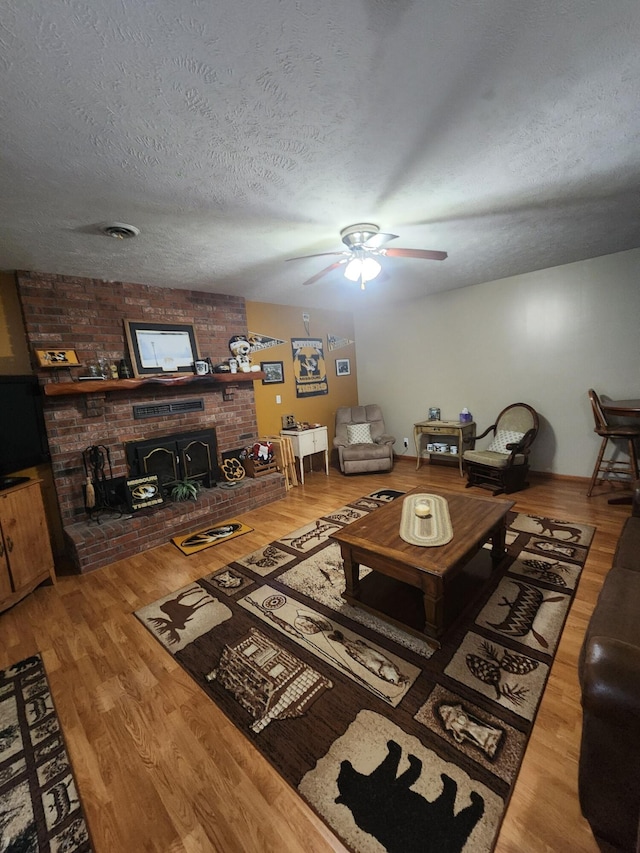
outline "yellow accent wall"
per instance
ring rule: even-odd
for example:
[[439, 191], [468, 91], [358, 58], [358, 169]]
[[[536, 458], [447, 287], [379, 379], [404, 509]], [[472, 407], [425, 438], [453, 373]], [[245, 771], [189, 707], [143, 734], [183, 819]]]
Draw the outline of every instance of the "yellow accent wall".
[[30, 374], [32, 371], [23, 320], [16, 285], [14, 272], [0, 272], [0, 374], [4, 375], [17, 374]]
[[[293, 414], [298, 422], [318, 423], [327, 426], [330, 448], [334, 433], [335, 412], [338, 407], [358, 405], [357, 370], [354, 342], [336, 350], [329, 350], [328, 335], [341, 339], [355, 341], [353, 315], [349, 312], [304, 308], [246, 301], [248, 329], [250, 333], [283, 340], [283, 343], [252, 354], [252, 362], [281, 361], [284, 366], [284, 383], [264, 385], [258, 381], [254, 385], [259, 436], [278, 435], [282, 426], [281, 416]], [[328, 394], [305, 399], [296, 397], [296, 389], [291, 338], [319, 338], [323, 340], [328, 390]], [[350, 359], [350, 375], [336, 376], [336, 359]], [[307, 334], [303, 317], [305, 313], [309, 315]], [[276, 401], [277, 395], [282, 399], [280, 405]]]

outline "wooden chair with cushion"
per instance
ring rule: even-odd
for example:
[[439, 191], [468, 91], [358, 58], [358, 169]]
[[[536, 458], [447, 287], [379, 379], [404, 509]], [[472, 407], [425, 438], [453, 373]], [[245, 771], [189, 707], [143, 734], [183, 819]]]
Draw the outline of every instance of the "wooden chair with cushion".
[[[603, 410], [599, 396], [592, 388], [588, 392], [595, 423], [594, 430], [603, 439], [587, 493], [590, 498], [594, 488], [599, 481], [609, 480], [613, 481], [618, 480], [622, 477], [626, 482], [638, 480], [639, 476], [635, 442], [640, 436], [640, 426], [634, 425], [613, 425], [609, 423]], [[609, 441], [615, 442], [617, 440], [627, 441], [629, 460], [619, 459], [614, 455], [608, 459], [604, 458], [606, 448]]]
[[492, 433], [492, 440], [486, 449], [465, 451], [463, 455], [463, 464], [467, 474], [467, 488], [477, 486], [491, 490], [494, 495], [522, 490], [528, 486], [527, 477], [529, 469], [529, 452], [539, 430], [539, 418], [537, 412], [530, 406], [524, 403], [515, 403], [505, 408], [499, 415], [497, 421], [476, 437], [476, 442]]
[[393, 448], [396, 438], [386, 433], [383, 416], [379, 405], [373, 404], [365, 406], [341, 407], [336, 411], [334, 446], [337, 450], [340, 469], [344, 474], [375, 472], [387, 472], [392, 470], [394, 461]]

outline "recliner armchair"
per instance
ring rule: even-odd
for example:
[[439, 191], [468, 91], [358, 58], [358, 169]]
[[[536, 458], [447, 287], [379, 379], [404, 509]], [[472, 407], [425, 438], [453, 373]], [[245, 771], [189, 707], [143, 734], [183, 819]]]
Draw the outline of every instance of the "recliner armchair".
[[385, 425], [380, 406], [375, 404], [365, 406], [341, 407], [336, 411], [334, 446], [337, 450], [340, 469], [344, 474], [391, 471], [393, 467], [393, 445], [397, 439], [385, 432]]
[[499, 415], [496, 422], [475, 438], [479, 441], [493, 431], [493, 438], [486, 450], [466, 450], [463, 455], [463, 464], [467, 472], [468, 479], [466, 487], [477, 486], [491, 490], [493, 495], [518, 491], [528, 486], [529, 457], [530, 449], [539, 429], [539, 418], [537, 412], [529, 405], [522, 403], [515, 403], [505, 408]]

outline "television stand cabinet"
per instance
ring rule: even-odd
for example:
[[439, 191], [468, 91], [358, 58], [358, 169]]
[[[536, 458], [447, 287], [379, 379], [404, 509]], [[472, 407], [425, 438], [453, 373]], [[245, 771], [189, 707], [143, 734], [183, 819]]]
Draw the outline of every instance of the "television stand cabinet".
[[47, 580], [56, 581], [53, 557], [48, 532], [40, 480], [29, 479], [24, 482], [0, 491], [0, 612], [4, 611], [32, 592], [38, 585]]

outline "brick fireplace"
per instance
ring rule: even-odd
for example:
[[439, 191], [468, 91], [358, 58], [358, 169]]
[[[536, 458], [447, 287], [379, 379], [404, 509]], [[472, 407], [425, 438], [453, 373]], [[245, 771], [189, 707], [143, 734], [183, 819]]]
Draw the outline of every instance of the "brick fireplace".
[[[152, 384], [134, 389], [65, 396], [45, 397], [45, 417], [52, 459], [52, 468], [66, 543], [70, 556], [79, 571], [88, 571], [163, 543], [174, 536], [263, 505], [285, 496], [284, 480], [278, 473], [258, 480], [246, 479], [233, 490], [217, 488], [204, 489], [196, 503], [165, 504], [158, 508], [141, 510], [129, 519], [101, 519], [101, 524], [87, 519], [83, 489], [86, 479], [82, 455], [89, 446], [99, 445], [108, 448], [113, 477], [130, 476], [125, 447], [129, 442], [144, 441], [175, 433], [215, 429], [218, 455], [251, 444], [258, 437], [252, 381], [234, 387], [231, 395], [209, 382], [170, 387]], [[123, 320], [139, 319], [152, 323], [184, 323], [193, 324], [200, 358], [209, 356], [214, 364], [229, 358], [228, 341], [232, 335], [247, 332], [244, 300], [234, 296], [19, 271], [17, 281], [30, 349], [75, 349], [82, 365], [104, 358], [117, 362], [128, 354]], [[70, 376], [39, 370], [41, 382], [70, 381]], [[160, 415], [136, 419], [133, 407], [143, 405], [152, 412], [156, 404]], [[182, 404], [195, 398], [199, 406], [167, 404]]]

